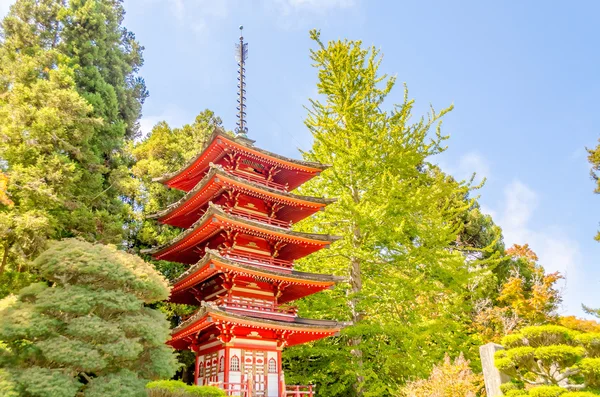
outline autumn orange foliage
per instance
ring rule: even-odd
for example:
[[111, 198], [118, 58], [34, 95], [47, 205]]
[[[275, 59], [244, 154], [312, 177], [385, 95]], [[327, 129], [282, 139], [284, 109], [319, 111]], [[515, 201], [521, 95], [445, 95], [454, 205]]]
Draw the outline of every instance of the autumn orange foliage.
[[600, 325], [597, 321], [581, 319], [574, 316], [566, 316], [564, 317], [560, 317], [558, 321], [560, 325], [570, 329], [579, 331], [584, 332], [596, 333], [600, 333]]
[[537, 263], [538, 259], [537, 255], [526, 245], [514, 245], [505, 252], [519, 266], [515, 266], [510, 276], [502, 286], [495, 303], [481, 309], [476, 316], [476, 322], [480, 332], [489, 340], [497, 340], [502, 336], [520, 327], [555, 322], [557, 318], [555, 311], [561, 301], [560, 291], [556, 287], [556, 283], [564, 277], [558, 272], [546, 274], [544, 268]]
[[0, 204], [11, 207], [14, 205], [13, 201], [9, 198], [7, 190], [8, 190], [8, 185], [9, 179], [8, 175], [1, 171], [0, 172]]

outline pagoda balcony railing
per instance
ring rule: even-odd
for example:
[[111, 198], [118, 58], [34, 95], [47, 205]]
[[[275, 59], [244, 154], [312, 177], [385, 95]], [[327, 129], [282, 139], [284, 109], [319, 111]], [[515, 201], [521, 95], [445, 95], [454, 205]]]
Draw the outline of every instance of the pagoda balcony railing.
[[256, 214], [249, 213], [249, 212], [229, 207], [223, 207], [223, 210], [228, 213], [248, 219], [262, 223], [264, 223], [275, 226], [287, 229], [291, 228], [291, 222], [267, 217], [268, 216], [263, 216]]
[[237, 262], [259, 266], [279, 271], [283, 270], [287, 272], [291, 271], [294, 264], [292, 261], [288, 261], [260, 255], [250, 254], [243, 254], [236, 252], [227, 252], [222, 254], [225, 258], [231, 259]]
[[221, 389], [225, 392], [226, 396], [237, 397], [251, 397], [252, 386], [250, 382], [246, 381], [247, 382], [242, 382], [234, 383], [230, 382], [224, 383], [226, 382], [210, 382], [209, 386], [217, 387]]
[[314, 397], [314, 389], [313, 385], [287, 385], [284, 396], [287, 397]]
[[297, 306], [279, 305], [273, 301], [269, 301], [252, 298], [228, 295], [220, 298], [214, 302], [218, 305], [233, 309], [237, 309], [250, 312], [266, 313], [274, 313], [279, 315], [292, 316], [292, 317], [296, 315], [298, 310]]
[[271, 181], [270, 181], [263, 177], [250, 174], [251, 173], [241, 172], [237, 170], [230, 170], [229, 172], [234, 175], [247, 180], [270, 187], [275, 189], [284, 191], [288, 192], [288, 186]]

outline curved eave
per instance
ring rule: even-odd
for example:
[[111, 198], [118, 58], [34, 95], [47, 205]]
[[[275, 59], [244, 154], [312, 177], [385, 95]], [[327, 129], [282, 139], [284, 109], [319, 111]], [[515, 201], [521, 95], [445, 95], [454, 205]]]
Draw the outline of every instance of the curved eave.
[[[257, 276], [275, 281], [282, 281], [292, 284], [307, 284], [324, 289], [344, 280], [344, 278], [336, 276], [312, 273], [293, 271], [289, 273], [281, 273], [254, 266], [242, 264], [218, 255], [215, 251], [210, 250], [198, 263], [192, 266], [171, 283], [172, 287], [172, 294], [180, 293], [196, 285], [216, 273], [222, 270], [231, 270], [239, 274], [243, 274], [251, 276]], [[210, 268], [212, 264], [216, 265], [216, 267]]]
[[248, 153], [254, 156], [275, 162], [286, 168], [299, 170], [310, 173], [318, 173], [330, 167], [330, 166], [318, 163], [288, 158], [259, 148], [253, 146], [248, 140], [232, 137], [228, 135], [221, 129], [216, 127], [209, 139], [198, 155], [191, 159], [183, 168], [178, 171], [164, 175], [165, 176], [153, 179], [154, 181], [169, 185], [180, 176], [194, 168], [196, 163], [202, 159], [207, 148], [211, 146], [218, 137], [226, 141], [231, 145], [240, 150]]
[[314, 320], [310, 319], [296, 318], [294, 322], [288, 322], [240, 315], [225, 311], [210, 303], [203, 302], [201, 308], [193, 315], [188, 319], [172, 330], [172, 337], [170, 343], [180, 340], [202, 331], [217, 322], [228, 322], [240, 326], [258, 329], [265, 329], [279, 331], [285, 331], [297, 333], [310, 333], [322, 336], [329, 336], [339, 332], [342, 328], [348, 324], [335, 321], [325, 320]]
[[328, 235], [297, 232], [274, 226], [268, 225], [226, 213], [216, 205], [209, 203], [208, 209], [203, 216], [188, 229], [181, 233], [170, 242], [161, 246], [140, 251], [145, 254], [151, 254], [156, 257], [169, 253], [187, 240], [188, 237], [192, 237], [198, 229], [203, 228], [208, 221], [212, 222], [213, 217], [218, 221], [226, 223], [228, 222], [243, 228], [250, 229], [256, 233], [260, 234], [269, 235], [283, 239], [293, 239], [301, 243], [325, 246], [339, 239], [342, 237]]
[[216, 175], [230, 181], [230, 183], [242, 185], [247, 189], [254, 191], [259, 194], [270, 196], [281, 202], [293, 203], [320, 208], [337, 201], [334, 199], [328, 199], [297, 195], [290, 193], [281, 191], [257, 184], [236, 176], [227, 173], [223, 168], [218, 165], [211, 164], [211, 170], [196, 185], [193, 189], [189, 191], [186, 195], [176, 202], [170, 205], [165, 209], [156, 213], [146, 216], [150, 219], [156, 219], [160, 221], [168, 219], [175, 212], [181, 207], [186, 206], [188, 202], [192, 201], [198, 193], [202, 192], [213, 179]]

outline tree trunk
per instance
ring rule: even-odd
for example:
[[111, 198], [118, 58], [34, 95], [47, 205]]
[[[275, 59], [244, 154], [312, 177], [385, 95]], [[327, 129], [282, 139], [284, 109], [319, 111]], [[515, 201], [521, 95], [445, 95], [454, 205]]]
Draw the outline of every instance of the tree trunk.
[[4, 247], [4, 251], [1, 264], [0, 265], [0, 276], [5, 270], [5, 269], [7, 262], [9, 253], [10, 245], [7, 241]]
[[[355, 296], [362, 291], [362, 285], [361, 262], [360, 258], [352, 256], [350, 262], [350, 281], [352, 297], [349, 301], [352, 317], [353, 324], [356, 324], [362, 320], [362, 313], [358, 307], [359, 299]], [[356, 381], [354, 388], [356, 396], [363, 396], [362, 387], [364, 380], [364, 376], [362, 375], [363, 367], [363, 353], [360, 347], [362, 339], [359, 335], [350, 339], [349, 344], [352, 348], [351, 353], [354, 358], [354, 362], [357, 368], [357, 374]], [[360, 228], [354, 224], [353, 231], [353, 246], [355, 249], [359, 249], [361, 238]]]

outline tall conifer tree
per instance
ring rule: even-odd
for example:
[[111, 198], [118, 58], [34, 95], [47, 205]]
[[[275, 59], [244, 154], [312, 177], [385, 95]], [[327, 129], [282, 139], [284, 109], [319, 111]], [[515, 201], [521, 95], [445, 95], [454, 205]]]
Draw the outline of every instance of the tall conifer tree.
[[23, 270], [23, 264], [42, 249], [46, 239], [78, 236], [93, 241], [120, 243], [123, 237], [123, 221], [128, 215], [120, 196], [121, 184], [128, 175], [123, 164], [121, 152], [126, 140], [135, 136], [142, 103], [147, 94], [143, 80], [136, 75], [142, 63], [141, 48], [133, 35], [122, 26], [124, 12], [120, 0], [17, 0], [2, 23], [2, 39], [0, 47], [0, 168], [8, 182], [5, 192], [8, 199], [0, 203], [0, 253], [3, 282], [0, 295], [13, 287], [10, 281]]

